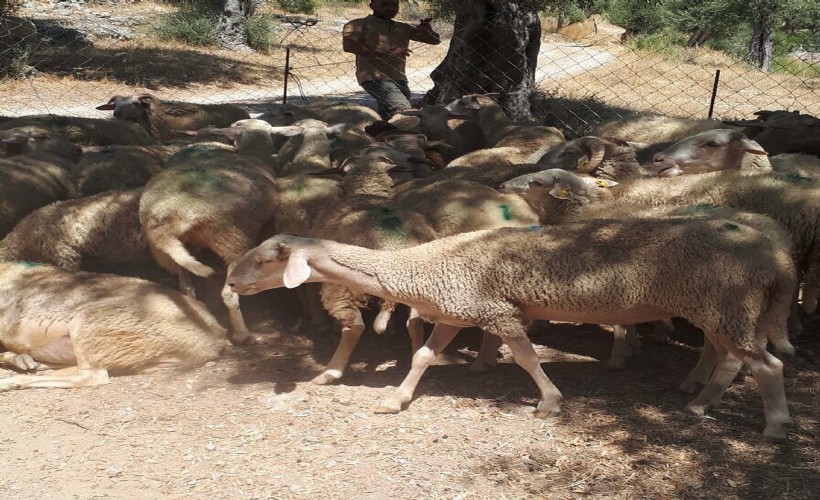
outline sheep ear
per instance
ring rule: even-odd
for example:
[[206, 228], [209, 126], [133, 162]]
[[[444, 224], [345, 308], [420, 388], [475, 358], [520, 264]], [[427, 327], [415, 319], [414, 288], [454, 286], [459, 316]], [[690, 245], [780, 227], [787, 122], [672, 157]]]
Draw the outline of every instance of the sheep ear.
[[744, 152], [755, 155], [768, 155], [768, 152], [759, 144], [755, 141], [748, 138], [741, 134], [740, 142]]
[[288, 250], [290, 253], [283, 276], [283, 283], [285, 287], [290, 289], [295, 288], [304, 283], [305, 283], [310, 276], [311, 270], [303, 253], [299, 252], [291, 252]]
[[562, 199], [566, 200], [573, 199], [576, 195], [568, 186], [561, 182], [555, 184], [553, 188], [549, 192], [550, 195], [558, 199]]
[[121, 97], [119, 96], [114, 96], [105, 104], [96, 107], [95, 109], [100, 110], [114, 110], [115, 108], [116, 101]]
[[600, 188], [608, 188], [616, 186], [619, 184], [618, 182], [606, 179], [596, 178], [592, 178], [586, 182], [588, 182]]
[[270, 133], [271, 135], [294, 136], [302, 134], [304, 132], [304, 128], [299, 126], [275, 126], [271, 128]]

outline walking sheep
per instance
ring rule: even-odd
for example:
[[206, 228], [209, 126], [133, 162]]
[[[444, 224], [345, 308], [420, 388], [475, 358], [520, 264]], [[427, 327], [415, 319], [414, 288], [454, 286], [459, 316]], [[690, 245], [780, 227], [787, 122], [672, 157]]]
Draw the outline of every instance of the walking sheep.
[[228, 285], [239, 294], [251, 294], [282, 286], [293, 288], [307, 282], [331, 282], [414, 307], [423, 315], [437, 320], [432, 336], [413, 358], [412, 369], [396, 392], [377, 407], [377, 413], [396, 413], [411, 400], [418, 381], [432, 361], [463, 327], [476, 326], [501, 337], [509, 346], [517, 363], [531, 375], [542, 393], [535, 416], [544, 417], [560, 412], [561, 393], [544, 374], [521, 321], [527, 318], [600, 324], [631, 324], [679, 315], [703, 330], [715, 346], [718, 364], [707, 385], [686, 408], [699, 416], [717, 403], [743, 363], [747, 363], [758, 382], [766, 418], [765, 437], [785, 439], [785, 426], [791, 424], [783, 384], [782, 363], [765, 349], [771, 330], [785, 331], [792, 291], [797, 281], [791, 257], [771, 244], [766, 235], [750, 227], [727, 220], [624, 219], [590, 221], [550, 227], [508, 228], [462, 234], [402, 250], [380, 251], [328, 241], [281, 235], [270, 238], [241, 258], [228, 276]]
[[109, 375], [132, 373], [160, 367], [189, 368], [198, 366], [218, 356], [226, 345], [225, 331], [199, 302], [178, 292], [148, 281], [111, 275], [66, 271], [51, 266], [26, 263], [0, 263], [0, 344], [9, 351], [2, 356], [3, 361], [22, 370], [37, 368], [61, 368], [48, 374], [23, 374], [0, 379], [0, 391], [30, 388], [68, 388], [103, 385], [109, 383]]

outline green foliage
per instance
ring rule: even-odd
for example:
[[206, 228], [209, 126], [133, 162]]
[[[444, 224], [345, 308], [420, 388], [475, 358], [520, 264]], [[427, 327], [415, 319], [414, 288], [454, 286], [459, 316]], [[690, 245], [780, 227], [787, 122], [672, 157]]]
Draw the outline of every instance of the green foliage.
[[40, 54], [35, 47], [28, 45], [17, 45], [4, 50], [0, 56], [0, 78], [8, 78], [15, 79], [23, 77], [27, 75], [35, 65], [35, 59], [39, 59]]
[[456, 17], [457, 11], [453, 1], [451, 0], [427, 0], [430, 5], [433, 17], [444, 21], [453, 22]]
[[205, 2], [190, 2], [182, 5], [179, 11], [161, 20], [155, 27], [161, 39], [172, 40], [198, 46], [206, 46], [214, 44], [217, 40], [218, 30], [217, 24], [219, 15]]
[[807, 62], [796, 59], [787, 55], [774, 56], [771, 66], [771, 71], [789, 73], [806, 79], [815, 78], [820, 78], [820, 63], [811, 64]]
[[666, 13], [663, 0], [612, 0], [609, 10], [607, 13], [610, 20], [615, 24], [624, 28], [631, 34], [648, 34], [658, 32], [664, 27], [665, 21], [664, 17]]
[[630, 41], [631, 46], [636, 49], [649, 51], [669, 56], [676, 56], [681, 53], [685, 45], [687, 36], [671, 28], [665, 28], [653, 33], [639, 35]]
[[276, 4], [283, 10], [290, 13], [313, 14], [316, 12], [318, 6], [317, 4], [317, 0], [276, 0]]
[[248, 46], [256, 51], [264, 52], [268, 52], [276, 46], [276, 26], [270, 17], [263, 15], [252, 15], [245, 24], [246, 33]]

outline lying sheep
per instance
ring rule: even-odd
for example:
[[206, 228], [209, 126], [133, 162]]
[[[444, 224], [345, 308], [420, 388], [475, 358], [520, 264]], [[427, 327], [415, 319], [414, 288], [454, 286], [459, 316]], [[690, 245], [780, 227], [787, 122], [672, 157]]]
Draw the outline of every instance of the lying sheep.
[[81, 152], [78, 147], [63, 137], [35, 127], [20, 127], [0, 132], [0, 140], [5, 158], [0, 158], [0, 238], [4, 237], [18, 221], [33, 210], [58, 200], [69, 198], [76, 195], [76, 189], [69, 170]]
[[26, 263], [0, 263], [0, 342], [8, 351], [1, 359], [21, 370], [40, 368], [63, 368], [49, 374], [17, 375], [0, 379], [0, 391], [30, 388], [68, 388], [103, 385], [109, 383], [109, 375], [139, 372], [159, 367], [189, 368], [201, 365], [218, 356], [225, 346], [225, 331], [200, 303], [177, 292], [148, 281], [111, 275], [67, 271], [49, 266]]
[[730, 170], [754, 174], [773, 170], [767, 151], [759, 144], [738, 131], [722, 129], [713, 129], [693, 135], [676, 142], [654, 156], [651, 171], [662, 177], [669, 177], [684, 174], [693, 174], [723, 170]]
[[473, 114], [486, 139], [485, 149], [480, 149], [464, 155], [450, 162], [447, 167], [489, 165], [499, 161], [507, 161], [515, 164], [526, 163], [534, 163], [553, 145], [565, 140], [563, 135], [557, 128], [531, 124], [517, 124], [512, 122], [500, 105], [487, 96], [468, 95], [450, 103], [445, 107], [452, 112], [465, 115]]
[[127, 191], [113, 191], [82, 198], [56, 202], [38, 209], [24, 217], [3, 240], [0, 249], [0, 261], [24, 261], [45, 263], [69, 270], [101, 271], [100, 266], [123, 264], [149, 264], [152, 258], [143, 234], [138, 213], [142, 189]]
[[[222, 159], [212, 155], [211, 162], [189, 162], [169, 167], [155, 176], [146, 184], [139, 204], [139, 217], [151, 252], [158, 264], [179, 278], [180, 289], [193, 296], [193, 288], [188, 272], [201, 277], [210, 276], [215, 270], [193, 257], [189, 248], [210, 249], [228, 266], [257, 243], [263, 230], [276, 214], [276, 194], [273, 177], [263, 166], [248, 158], [227, 152]], [[240, 311], [238, 296], [224, 288], [222, 296], [228, 310], [233, 331], [233, 340], [240, 343], [248, 340], [250, 335]]]
[[266, 121], [258, 119], [245, 119], [234, 122], [228, 127], [221, 128], [209, 127], [193, 133], [199, 134], [206, 133], [223, 135], [229, 138], [239, 154], [257, 159], [266, 164], [272, 164], [274, 155], [280, 150], [276, 144], [278, 138], [282, 137], [286, 138], [303, 133], [304, 128], [296, 126], [274, 126]]
[[101, 148], [86, 148], [82, 157], [76, 166], [71, 168], [72, 174], [80, 196], [89, 196], [111, 190], [126, 190], [143, 187], [149, 179], [164, 169], [164, 156], [160, 148], [148, 146], [109, 146]]
[[289, 138], [279, 151], [274, 164], [274, 170], [279, 175], [285, 176], [295, 174], [306, 174], [323, 170], [331, 167], [331, 151], [332, 145], [329, 137], [343, 133], [349, 129], [349, 125], [341, 124], [330, 126], [324, 122], [312, 119], [302, 119], [292, 124], [301, 128], [302, 132]]
[[[393, 249], [415, 245], [434, 239], [435, 235], [424, 218], [415, 211], [399, 208], [390, 198], [392, 180], [387, 171], [392, 164], [385, 159], [358, 157], [350, 160], [345, 166], [347, 173], [341, 185], [344, 195], [338, 203], [328, 207], [319, 215], [313, 235], [368, 248]], [[341, 323], [342, 339], [324, 372], [312, 380], [316, 384], [326, 384], [341, 378], [349, 360], [350, 356], [365, 328], [360, 310], [368, 304], [368, 296], [337, 284], [324, 283], [321, 292], [322, 304], [331, 316]], [[411, 312], [407, 325], [414, 352], [420, 348], [424, 339], [423, 324], [417, 313]], [[395, 304], [384, 300], [372, 327], [378, 334], [384, 333]]]
[[651, 173], [641, 166], [631, 145], [624, 141], [612, 138], [603, 138], [591, 136], [587, 136], [557, 144], [548, 150], [535, 164], [543, 170], [557, 168], [576, 172], [594, 177], [616, 181], [632, 178], [648, 177]]
[[650, 144], [665, 142], [674, 142], [704, 131], [714, 129], [739, 129], [723, 123], [717, 120], [670, 117], [661, 115], [643, 114], [635, 114], [608, 121], [594, 126], [590, 134], [599, 137], [611, 137], [631, 142]]
[[191, 103], [163, 101], [150, 94], [124, 96], [114, 96], [105, 104], [96, 107], [97, 110], [113, 110], [113, 115], [116, 119], [137, 124], [150, 134], [156, 141], [165, 141], [181, 136], [177, 131], [188, 130], [196, 130], [210, 126], [219, 127], [225, 127], [239, 120], [250, 118], [248, 112], [238, 106], [229, 104], [195, 104]]
[[67, 136], [71, 141], [80, 146], [142, 145], [150, 145], [158, 142], [148, 132], [136, 124], [121, 121], [56, 115], [31, 115], [9, 119], [1, 124], [2, 129], [30, 126], [41, 128]]
[[471, 116], [449, 110], [445, 105], [437, 104], [427, 104], [418, 110], [413, 109], [400, 111], [399, 114], [419, 117], [419, 130], [431, 141], [441, 141], [449, 146], [441, 151], [444, 153], [445, 164], [467, 153], [483, 148], [486, 142], [483, 131], [479, 125], [471, 120]]
[[[700, 416], [718, 402], [744, 362], [749, 366], [759, 384], [766, 418], [765, 437], [785, 439], [785, 426], [791, 424], [783, 385], [782, 362], [766, 351], [767, 332], [785, 330], [792, 290], [796, 283], [795, 268], [789, 255], [768, 244], [766, 235], [750, 227], [725, 220], [628, 219], [591, 221], [541, 228], [507, 228], [459, 235], [404, 249], [382, 252], [325, 240], [314, 240], [282, 235], [270, 238], [241, 258], [228, 276], [228, 283], [237, 293], [250, 294], [283, 286], [293, 288], [307, 282], [332, 282], [414, 307], [423, 315], [438, 321], [425, 346], [414, 355], [412, 369], [398, 390], [378, 407], [377, 413], [397, 413], [411, 398], [422, 373], [463, 327], [476, 326], [501, 337], [509, 346], [517, 363], [532, 376], [542, 394], [535, 414], [542, 418], [560, 412], [561, 393], [545, 375], [521, 322], [525, 318], [591, 323], [636, 323], [680, 315], [704, 331], [716, 348], [718, 364], [707, 385], [686, 408]], [[713, 258], [701, 258], [708, 252]]]

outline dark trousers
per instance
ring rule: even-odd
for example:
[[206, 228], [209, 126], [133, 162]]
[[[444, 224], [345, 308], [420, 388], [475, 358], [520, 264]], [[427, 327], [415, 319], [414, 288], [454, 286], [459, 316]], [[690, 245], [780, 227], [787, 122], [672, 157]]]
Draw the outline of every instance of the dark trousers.
[[364, 81], [360, 84], [370, 95], [376, 99], [378, 108], [378, 112], [382, 119], [386, 121], [398, 112], [411, 107], [409, 100], [411, 96], [407, 81], [396, 81], [389, 79]]

